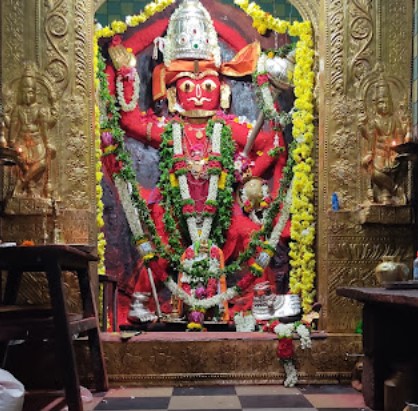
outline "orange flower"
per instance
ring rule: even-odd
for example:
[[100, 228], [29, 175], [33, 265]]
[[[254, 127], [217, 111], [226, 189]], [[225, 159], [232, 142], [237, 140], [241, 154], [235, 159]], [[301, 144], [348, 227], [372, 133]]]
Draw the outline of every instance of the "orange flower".
[[33, 246], [35, 245], [34, 241], [30, 240], [24, 240], [21, 244], [21, 246]]

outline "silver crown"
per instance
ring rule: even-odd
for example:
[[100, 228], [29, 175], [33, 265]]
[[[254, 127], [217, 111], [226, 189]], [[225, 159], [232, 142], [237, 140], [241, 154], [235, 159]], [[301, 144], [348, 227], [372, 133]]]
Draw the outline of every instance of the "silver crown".
[[172, 60], [181, 59], [193, 59], [214, 60], [216, 65], [220, 66], [221, 61], [220, 52], [217, 36], [212, 20], [208, 12], [198, 0], [184, 0], [171, 16], [166, 37], [157, 39], [160, 51], [163, 53], [165, 66], [168, 66]]

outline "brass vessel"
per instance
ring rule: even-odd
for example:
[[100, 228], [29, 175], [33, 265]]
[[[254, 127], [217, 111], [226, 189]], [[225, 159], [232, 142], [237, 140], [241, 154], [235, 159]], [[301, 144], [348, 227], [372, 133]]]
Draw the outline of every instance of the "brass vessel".
[[375, 271], [376, 276], [379, 284], [390, 282], [400, 281], [404, 281], [408, 280], [410, 276], [410, 272], [409, 267], [405, 264], [399, 261], [399, 258], [394, 256], [384, 255], [386, 256], [382, 256], [382, 261], [376, 266]]

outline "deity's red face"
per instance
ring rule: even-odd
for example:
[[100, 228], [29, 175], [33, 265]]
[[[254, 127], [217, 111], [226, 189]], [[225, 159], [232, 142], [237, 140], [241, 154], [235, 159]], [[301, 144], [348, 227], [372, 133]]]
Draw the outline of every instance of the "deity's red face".
[[218, 77], [214, 75], [208, 75], [200, 79], [191, 78], [194, 76], [184, 77], [178, 80], [176, 84], [178, 102], [184, 110], [188, 111], [193, 110], [215, 110], [219, 108], [220, 98], [220, 82]]

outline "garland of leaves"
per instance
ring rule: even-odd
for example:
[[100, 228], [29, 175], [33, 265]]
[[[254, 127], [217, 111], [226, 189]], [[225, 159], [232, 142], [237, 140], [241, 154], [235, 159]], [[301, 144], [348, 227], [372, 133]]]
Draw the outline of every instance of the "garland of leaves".
[[[183, 210], [184, 202], [181, 197], [178, 184], [173, 183], [170, 173], [175, 163], [173, 147], [173, 132], [172, 121], [166, 127], [162, 137], [162, 142], [160, 148], [160, 168], [161, 174], [158, 186], [163, 196], [163, 206], [165, 210], [164, 219], [165, 226], [170, 237], [170, 245], [175, 247], [176, 245], [181, 243], [181, 235], [189, 241], [187, 225]], [[213, 133], [214, 124], [221, 122], [223, 125], [221, 139], [221, 157], [218, 159], [221, 163], [224, 173], [223, 177], [225, 180], [219, 186], [217, 205], [218, 205], [218, 210], [214, 218], [211, 235], [212, 240], [219, 246], [222, 246], [225, 240], [225, 234], [230, 226], [233, 200], [232, 193], [233, 176], [234, 170], [233, 156], [235, 148], [230, 127], [225, 124], [224, 120], [220, 119], [208, 121], [206, 129], [206, 134], [210, 139]], [[177, 230], [177, 222], [178, 220], [181, 233]], [[174, 216], [169, 210], [174, 210]]]
[[[179, 251], [173, 255], [167, 251], [165, 246], [157, 232], [155, 225], [151, 217], [146, 203], [139, 193], [137, 188], [136, 175], [133, 166], [131, 157], [125, 146], [124, 137], [125, 133], [120, 126], [120, 114], [116, 102], [115, 97], [110, 94], [108, 86], [107, 77], [105, 73], [105, 63], [99, 48], [98, 47], [97, 68], [97, 76], [99, 84], [99, 99], [104, 104], [103, 111], [100, 116], [100, 128], [111, 134], [114, 144], [107, 147], [102, 156], [114, 155], [122, 166], [118, 176], [131, 185], [132, 188], [131, 199], [135, 208], [137, 209], [139, 218], [145, 225], [149, 236], [153, 238], [153, 242], [158, 252], [161, 256], [174, 264], [178, 264], [180, 259], [176, 259], [180, 252]], [[143, 238], [134, 238], [135, 243], [143, 240]], [[180, 244], [178, 250], [182, 249]]]

